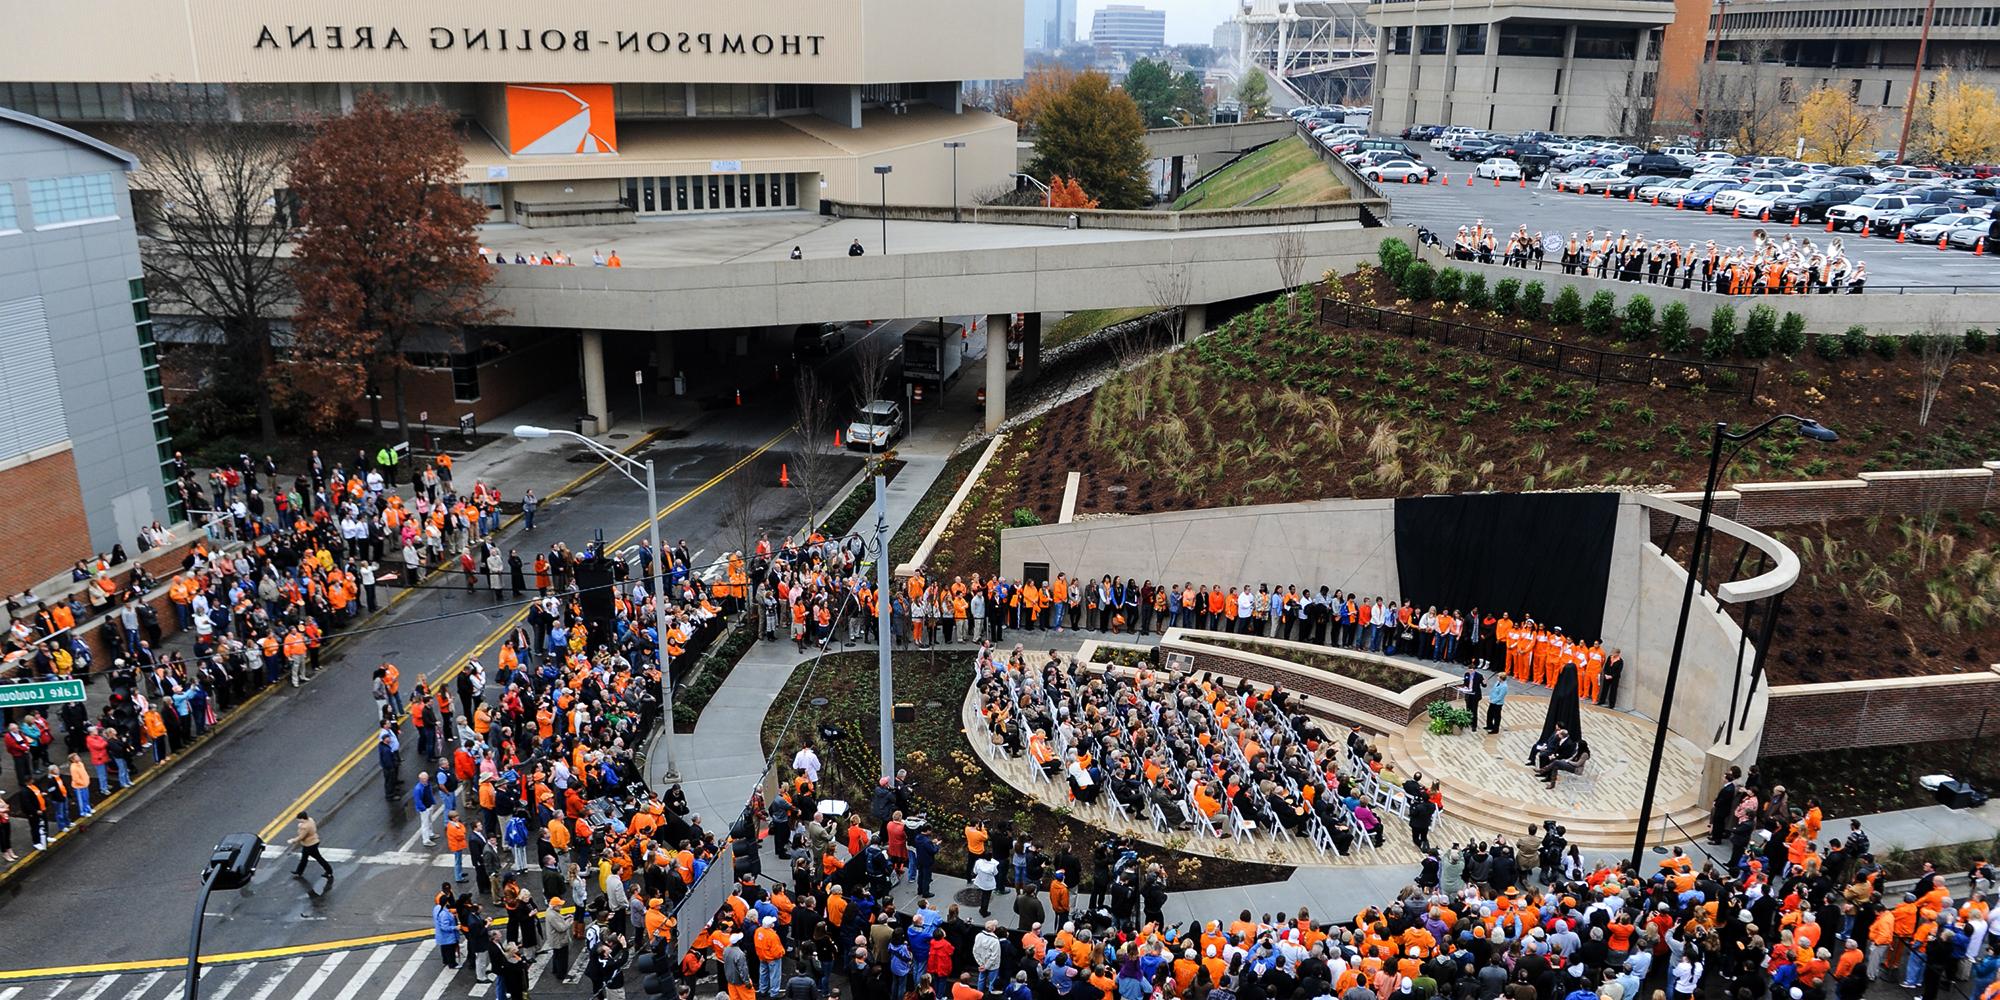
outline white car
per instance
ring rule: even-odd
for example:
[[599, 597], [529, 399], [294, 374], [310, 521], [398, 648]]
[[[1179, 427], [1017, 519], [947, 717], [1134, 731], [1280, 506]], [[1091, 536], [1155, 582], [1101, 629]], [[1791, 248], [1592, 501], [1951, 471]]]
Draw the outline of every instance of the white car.
[[1772, 182], [1761, 185], [1742, 195], [1735, 201], [1735, 207], [1743, 216], [1758, 216], [1772, 208], [1776, 200], [1787, 195], [1799, 193], [1805, 190], [1806, 186], [1799, 182]]
[[1867, 194], [1850, 203], [1836, 206], [1828, 211], [1827, 218], [1835, 229], [1860, 231], [1865, 225], [1872, 225], [1888, 214], [1905, 208], [1914, 201], [1910, 197], [1898, 194]]
[[1427, 180], [1433, 170], [1427, 166], [1407, 159], [1390, 159], [1378, 164], [1361, 168], [1359, 172], [1364, 178], [1380, 183], [1387, 182], [1396, 182], [1417, 183]]
[[1953, 230], [1969, 226], [1989, 224], [1990, 219], [1986, 216], [1970, 212], [1943, 215], [1910, 227], [1906, 231], [1906, 238], [1912, 242], [1933, 244]]
[[1574, 171], [1557, 178], [1556, 182], [1564, 188], [1570, 190], [1580, 190], [1586, 193], [1595, 193], [1626, 178], [1621, 172], [1611, 168], [1599, 167], [1591, 167]]
[[1522, 179], [1522, 172], [1518, 163], [1512, 159], [1501, 157], [1494, 157], [1482, 161], [1475, 169], [1476, 178], [1515, 181]]
[[1656, 196], [1662, 204], [1677, 204], [1680, 196], [1698, 185], [1699, 181], [1694, 178], [1678, 178], [1640, 188], [1636, 194], [1637, 200], [1650, 203]]
[[861, 408], [847, 429], [846, 448], [873, 452], [885, 449], [905, 431], [903, 414], [899, 402], [878, 399]]
[[1719, 150], [1707, 150], [1695, 154], [1696, 159], [1706, 162], [1721, 165], [1731, 165], [1735, 163], [1735, 156], [1727, 152]]

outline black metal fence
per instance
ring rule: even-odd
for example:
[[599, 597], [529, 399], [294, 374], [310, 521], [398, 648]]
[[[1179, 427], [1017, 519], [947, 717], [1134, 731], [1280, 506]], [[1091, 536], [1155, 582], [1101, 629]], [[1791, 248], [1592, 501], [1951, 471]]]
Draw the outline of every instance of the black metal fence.
[[1378, 330], [1474, 351], [1482, 355], [1597, 383], [1655, 384], [1684, 389], [1700, 385], [1707, 391], [1746, 398], [1755, 396], [1760, 369], [1756, 366], [1620, 353], [1330, 298], [1320, 300], [1320, 320], [1345, 327]]

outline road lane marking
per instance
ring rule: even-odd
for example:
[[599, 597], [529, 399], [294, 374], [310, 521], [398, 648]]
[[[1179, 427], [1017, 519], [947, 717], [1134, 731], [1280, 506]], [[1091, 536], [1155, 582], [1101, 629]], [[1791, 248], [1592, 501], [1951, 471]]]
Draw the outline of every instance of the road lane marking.
[[276, 993], [285, 978], [303, 962], [303, 957], [293, 957], [282, 963], [274, 976], [269, 980], [260, 985], [259, 989], [253, 994], [250, 1000], [267, 1000]]
[[344, 960], [349, 953], [348, 951], [336, 951], [328, 956], [303, 985], [295, 995], [302, 1000], [308, 1000], [331, 976], [335, 970]]
[[[152, 973], [141, 980], [140, 984], [125, 995], [129, 1000], [136, 1000], [146, 993], [167, 974], [163, 971]], [[261, 994], [257, 1000], [267, 1000]]]
[[[415, 975], [424, 959], [433, 949], [423, 944], [419, 944], [412, 949], [412, 953], [398, 970], [381, 995], [386, 998], [394, 998], [400, 996], [402, 990]], [[390, 950], [384, 947], [384, 951]]]
[[[391, 947], [385, 946], [376, 949], [358, 970], [353, 973], [346, 984], [335, 996], [334, 1000], [352, 1000], [366, 984], [367, 980], [385, 961], [393, 951]], [[384, 993], [383, 997], [390, 997], [394, 994]]]
[[75, 1000], [96, 1000], [107, 992], [117, 983], [121, 976], [117, 974], [113, 974], [100, 979]]
[[[272, 843], [296, 817], [335, 784], [344, 778], [360, 761], [374, 750], [377, 738], [372, 734], [289, 805], [260, 832], [264, 840]], [[645, 532], [650, 524], [669, 516], [753, 462], [757, 458], [791, 435], [792, 431], [788, 428], [736, 461], [712, 478], [679, 497], [604, 547], [614, 552]], [[434, 680], [434, 685], [448, 684], [461, 672], [465, 663], [480, 657], [510, 634], [516, 625], [525, 620], [532, 605], [524, 605], [513, 613], [467, 654], [458, 658]]]
[[[254, 963], [245, 963], [228, 970], [231, 974], [211, 990], [204, 985], [202, 995], [210, 1000], [224, 1000], [244, 982], [257, 967]], [[204, 968], [204, 980], [208, 973], [223, 970], [211, 968]]]
[[[458, 970], [444, 967], [423, 994], [423, 1000], [438, 1000], [449, 986]], [[469, 956], [465, 956], [465, 964], [472, 964], [474, 960]]]

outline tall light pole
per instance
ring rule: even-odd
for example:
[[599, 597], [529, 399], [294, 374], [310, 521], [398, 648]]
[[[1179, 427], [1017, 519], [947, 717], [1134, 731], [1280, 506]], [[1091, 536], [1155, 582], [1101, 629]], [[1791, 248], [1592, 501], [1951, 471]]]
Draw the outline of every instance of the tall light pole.
[[893, 728], [894, 695], [893, 690], [891, 645], [893, 640], [893, 623], [889, 610], [892, 602], [888, 523], [886, 516], [886, 479], [879, 474], [875, 477], [876, 549], [876, 597], [878, 644], [878, 690], [879, 734], [881, 777], [893, 778], [896, 769]]
[[1811, 419], [1791, 414], [1779, 414], [1746, 431], [1731, 434], [1727, 421], [1714, 424], [1710, 461], [1691, 547], [1686, 580], [1665, 680], [1630, 863], [1635, 875], [1639, 872], [1648, 839], [1648, 834], [1692, 606], [1710, 533], [1710, 519], [1720, 471], [1726, 464], [1721, 453], [1725, 442], [1737, 442], [1738, 446], [1731, 459], [1749, 442], [1761, 436], [1781, 421], [1795, 421], [1799, 435], [1821, 442], [1836, 442], [1839, 436], [1832, 430]]
[[887, 251], [886, 236], [887, 210], [886, 203], [886, 185], [887, 177], [892, 171], [892, 165], [878, 164], [873, 167], [873, 172], [881, 178], [881, 237], [882, 253], [886, 255]]
[[1912, 125], [1914, 109], [1918, 99], [1918, 89], [1920, 84], [1926, 56], [1929, 35], [1933, 24], [1936, 0], [1928, 0], [1925, 13], [1911, 86], [1907, 100], [1897, 148], [1896, 163], [1904, 164], [1908, 140]]
[[951, 151], [952, 163], [953, 193], [953, 210], [955, 223], [962, 221], [960, 213], [960, 205], [958, 193], [958, 150], [967, 146], [965, 141], [953, 140], [944, 142], [943, 146]]
[[1052, 203], [1052, 190], [1050, 186], [1031, 175], [1025, 173], [1013, 172], [1010, 176], [1025, 180], [1044, 193], [1045, 201], [1045, 207], [1049, 207]]
[[581, 434], [531, 425], [517, 425], [513, 430], [514, 436], [525, 440], [564, 437], [578, 441], [607, 461], [610, 467], [644, 490], [647, 497], [648, 535], [657, 573], [646, 581], [653, 600], [656, 636], [656, 654], [662, 673], [660, 697], [663, 720], [661, 743], [665, 764], [663, 779], [670, 783], [680, 780], [675, 749], [672, 666], [667, 649], [667, 625], [663, 582], [666, 576], [666, 554], [662, 548], [659, 533], [659, 504], [654, 463], [650, 458], [643, 463]]

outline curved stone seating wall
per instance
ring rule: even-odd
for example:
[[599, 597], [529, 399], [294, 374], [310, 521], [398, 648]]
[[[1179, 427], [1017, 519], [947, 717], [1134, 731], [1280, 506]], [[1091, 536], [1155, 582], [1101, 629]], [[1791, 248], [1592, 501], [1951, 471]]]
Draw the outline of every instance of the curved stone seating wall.
[[[1424, 713], [1431, 702], [1452, 697], [1460, 676], [1408, 660], [1314, 644], [1260, 637], [1172, 627], [1164, 635], [1160, 644], [1163, 656], [1172, 652], [1191, 655], [1195, 672], [1208, 672], [1247, 680], [1265, 687], [1276, 686], [1305, 695], [1325, 713], [1348, 725], [1380, 733], [1398, 732]], [[1219, 645], [1214, 640], [1252, 641], [1277, 653], [1288, 651], [1390, 667], [1427, 678], [1400, 692], [1273, 655], [1266, 655]]]

